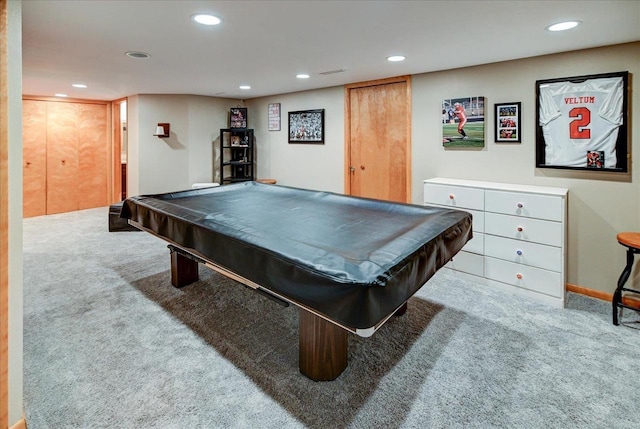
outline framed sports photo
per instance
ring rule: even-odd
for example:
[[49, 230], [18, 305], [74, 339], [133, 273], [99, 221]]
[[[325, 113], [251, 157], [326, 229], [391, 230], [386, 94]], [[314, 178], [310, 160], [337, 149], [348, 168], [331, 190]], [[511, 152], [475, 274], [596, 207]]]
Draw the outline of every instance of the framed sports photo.
[[511, 103], [507, 103], [495, 104], [495, 142], [500, 143], [521, 143], [521, 102], [513, 102]]
[[442, 143], [444, 148], [483, 148], [485, 141], [485, 113], [484, 108], [485, 100], [485, 96], [471, 96], [467, 97], [442, 99], [442, 117], [441, 121], [442, 133]]
[[235, 128], [247, 128], [247, 108], [230, 108], [230, 128], [234, 129]]
[[536, 81], [536, 167], [617, 172], [628, 172], [628, 71], [621, 72], [580, 76]]
[[324, 144], [324, 109], [288, 112], [288, 143]]

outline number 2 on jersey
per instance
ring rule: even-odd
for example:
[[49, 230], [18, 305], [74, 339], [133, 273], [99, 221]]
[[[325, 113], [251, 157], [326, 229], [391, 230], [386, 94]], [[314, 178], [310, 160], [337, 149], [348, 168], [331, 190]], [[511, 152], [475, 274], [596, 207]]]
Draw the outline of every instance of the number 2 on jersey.
[[585, 107], [577, 107], [570, 110], [569, 117], [578, 119], [571, 121], [569, 125], [570, 129], [570, 139], [590, 139], [590, 129], [586, 128], [590, 123], [590, 119], [591, 114], [589, 109]]

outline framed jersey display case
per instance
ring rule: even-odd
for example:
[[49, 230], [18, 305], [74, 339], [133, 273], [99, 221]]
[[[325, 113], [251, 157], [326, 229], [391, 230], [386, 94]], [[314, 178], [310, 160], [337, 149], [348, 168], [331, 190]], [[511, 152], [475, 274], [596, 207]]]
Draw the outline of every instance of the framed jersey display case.
[[616, 172], [628, 172], [628, 72], [611, 73], [581, 76], [536, 81], [536, 167], [611, 171]]

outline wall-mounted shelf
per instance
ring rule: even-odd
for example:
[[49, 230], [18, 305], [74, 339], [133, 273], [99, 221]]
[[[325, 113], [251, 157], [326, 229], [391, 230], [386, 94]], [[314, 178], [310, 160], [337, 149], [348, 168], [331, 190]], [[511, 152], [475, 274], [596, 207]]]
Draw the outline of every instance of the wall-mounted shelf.
[[170, 137], [170, 124], [168, 123], [158, 123], [158, 125], [156, 131], [153, 135], [160, 138], [165, 138]]

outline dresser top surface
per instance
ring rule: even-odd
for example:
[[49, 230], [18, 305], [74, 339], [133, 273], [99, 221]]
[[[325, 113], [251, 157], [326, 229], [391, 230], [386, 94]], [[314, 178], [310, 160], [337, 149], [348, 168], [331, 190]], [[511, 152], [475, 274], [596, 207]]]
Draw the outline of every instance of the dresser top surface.
[[461, 186], [494, 190], [517, 192], [521, 192], [559, 196], [566, 197], [569, 189], [564, 188], [527, 185], [492, 182], [469, 180], [462, 179], [440, 178], [435, 178], [424, 180], [424, 184], [431, 184], [448, 185]]

